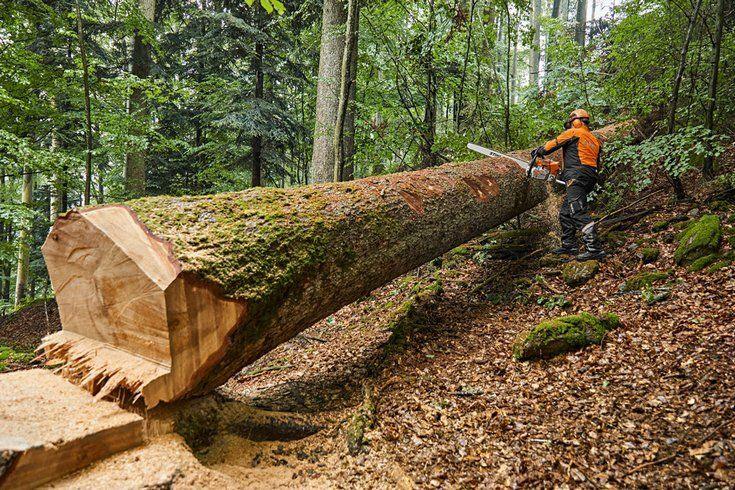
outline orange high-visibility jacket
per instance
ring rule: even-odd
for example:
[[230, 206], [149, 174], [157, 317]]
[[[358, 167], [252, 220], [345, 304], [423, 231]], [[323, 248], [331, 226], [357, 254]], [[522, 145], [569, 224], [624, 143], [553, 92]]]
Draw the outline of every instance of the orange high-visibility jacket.
[[582, 165], [597, 168], [599, 163], [600, 157], [601, 144], [597, 138], [589, 129], [585, 124], [580, 127], [566, 130], [554, 139], [547, 142], [544, 147], [547, 154], [551, 153], [561, 148], [563, 149], [564, 168], [578, 168]]

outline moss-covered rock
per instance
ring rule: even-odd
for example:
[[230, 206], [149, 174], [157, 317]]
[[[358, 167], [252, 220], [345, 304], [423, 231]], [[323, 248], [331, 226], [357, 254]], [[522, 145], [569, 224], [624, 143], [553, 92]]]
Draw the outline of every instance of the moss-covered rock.
[[688, 267], [688, 272], [698, 272], [709, 266], [715, 262], [719, 259], [719, 254], [711, 254], [706, 256], [698, 258], [691, 263]]
[[717, 271], [726, 267], [730, 266], [732, 262], [729, 260], [719, 260], [708, 267], [707, 272], [708, 273], [713, 273]]
[[608, 245], [612, 248], [617, 248], [622, 246], [626, 244], [627, 239], [627, 235], [625, 233], [618, 231], [610, 231], [601, 237], [603, 242]]
[[668, 228], [670, 223], [668, 220], [661, 220], [663, 221], [658, 221], [653, 224], [652, 227], [652, 231], [655, 232], [659, 232], [664, 230]]
[[562, 278], [567, 285], [574, 287], [581, 285], [587, 282], [599, 272], [599, 262], [595, 260], [590, 260], [581, 262], [575, 261], [570, 262], [565, 265], [562, 270]]
[[660, 249], [653, 247], [644, 247], [638, 251], [638, 255], [643, 263], [647, 264], [655, 262], [659, 258], [660, 254]]
[[539, 259], [538, 263], [540, 267], [556, 267], [562, 263], [562, 256], [552, 254], [548, 254], [543, 256]]
[[666, 272], [658, 271], [645, 271], [630, 277], [620, 286], [620, 290], [624, 292], [635, 291], [640, 291], [647, 287], [651, 287], [654, 283], [667, 280], [669, 276]]
[[682, 265], [690, 264], [698, 259], [718, 252], [721, 244], [722, 236], [722, 227], [720, 219], [715, 215], [704, 215], [698, 220], [687, 227], [680, 238], [679, 245], [675, 252], [674, 257], [676, 263]]
[[558, 354], [579, 349], [589, 345], [601, 343], [606, 333], [620, 325], [619, 318], [613, 314], [603, 314], [599, 318], [584, 312], [577, 315], [559, 317], [544, 321], [529, 331], [522, 333], [516, 340], [513, 347], [513, 356], [518, 360], [553, 357]]
[[726, 212], [730, 209], [730, 205], [728, 202], [719, 200], [718, 201], [714, 201], [710, 203], [709, 207], [711, 211], [722, 212]]

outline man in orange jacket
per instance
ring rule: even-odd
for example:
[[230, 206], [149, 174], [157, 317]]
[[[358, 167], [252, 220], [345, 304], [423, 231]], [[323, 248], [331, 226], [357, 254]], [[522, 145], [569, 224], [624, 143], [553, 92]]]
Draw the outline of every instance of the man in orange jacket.
[[601, 144], [589, 129], [590, 116], [584, 109], [577, 109], [571, 113], [565, 125], [565, 131], [534, 151], [535, 155], [542, 156], [552, 153], [561, 148], [563, 152], [563, 169], [559, 178], [566, 183], [567, 193], [561, 206], [559, 216], [562, 232], [561, 247], [553, 251], [558, 254], [576, 255], [578, 251], [576, 232], [581, 230], [586, 252], [576, 256], [578, 260], [602, 259], [606, 255], [600, 246], [595, 226], [587, 226], [593, 221], [588, 212], [587, 197], [597, 183], [597, 173], [600, 160]]

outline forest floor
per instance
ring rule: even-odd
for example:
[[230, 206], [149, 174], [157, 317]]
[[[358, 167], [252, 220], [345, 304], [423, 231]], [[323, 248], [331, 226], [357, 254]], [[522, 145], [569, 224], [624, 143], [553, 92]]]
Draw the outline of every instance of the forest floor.
[[[245, 369], [219, 391], [222, 396], [268, 410], [302, 413], [325, 429], [299, 440], [250, 441], [245, 430], [209, 434], [204, 445], [191, 439], [192, 452], [177, 435], [156, 439], [147, 446], [118, 455], [57, 483], [61, 487], [135, 486], [182, 487], [414, 488], [495, 487], [626, 487], [731, 488], [735, 485], [735, 409], [735, 265], [694, 273], [673, 263], [678, 225], [653, 226], [662, 221], [715, 213], [725, 222], [723, 252], [729, 252], [735, 242], [735, 206], [696, 203], [673, 205], [663, 196], [632, 211], [654, 209], [624, 230], [607, 234], [609, 256], [589, 283], [570, 288], [561, 278], [561, 264], [541, 254], [534, 243], [516, 260], [497, 260], [492, 236], [459, 248], [324, 320]], [[514, 339], [523, 331], [548, 318], [583, 311], [593, 313], [610, 312], [619, 315], [623, 326], [609, 333], [601, 345], [542, 361], [518, 362], [511, 357]], [[654, 302], [639, 292], [621, 293], [620, 284], [637, 273], [658, 270], [669, 275], [652, 293], [664, 293]], [[645, 266], [639, 257], [642, 246], [659, 248], [660, 258]]]

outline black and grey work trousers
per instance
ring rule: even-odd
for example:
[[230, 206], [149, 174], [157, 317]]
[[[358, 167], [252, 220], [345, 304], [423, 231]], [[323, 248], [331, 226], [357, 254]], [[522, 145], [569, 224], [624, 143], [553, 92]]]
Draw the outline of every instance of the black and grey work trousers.
[[577, 246], [576, 232], [580, 230], [593, 221], [588, 212], [587, 198], [597, 182], [597, 174], [595, 169], [590, 167], [578, 169], [564, 169], [560, 178], [566, 182], [567, 192], [560, 208], [559, 217], [562, 233], [561, 239], [563, 247], [573, 248]]

